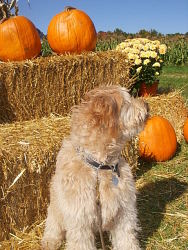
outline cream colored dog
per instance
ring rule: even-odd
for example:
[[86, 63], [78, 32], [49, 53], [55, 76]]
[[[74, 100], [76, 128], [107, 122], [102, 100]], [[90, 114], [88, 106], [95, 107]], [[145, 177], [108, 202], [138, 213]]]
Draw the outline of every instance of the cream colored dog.
[[138, 241], [136, 237], [138, 229], [136, 206], [136, 196], [135, 185], [131, 171], [125, 159], [121, 157], [121, 151], [127, 141], [133, 136], [142, 130], [148, 113], [147, 106], [143, 100], [131, 97], [126, 89], [118, 86], [111, 86], [107, 87], [100, 87], [89, 92], [81, 104], [73, 108], [72, 112], [71, 133], [69, 138], [65, 139], [57, 158], [56, 170], [51, 182], [50, 195], [50, 204], [48, 208], [48, 214], [42, 244], [43, 249], [53, 250], [59, 248], [63, 240], [66, 236], [66, 250], [96, 250], [94, 233], [98, 230], [98, 217], [96, 198], [98, 194], [96, 186], [98, 187], [100, 199], [102, 226], [102, 231], [110, 231], [112, 240], [112, 245], [114, 250], [136, 250], [140, 249]]

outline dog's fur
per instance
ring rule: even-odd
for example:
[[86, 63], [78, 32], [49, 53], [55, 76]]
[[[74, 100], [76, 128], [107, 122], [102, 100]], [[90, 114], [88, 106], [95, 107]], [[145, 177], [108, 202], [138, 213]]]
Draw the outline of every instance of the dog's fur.
[[101, 87], [90, 91], [80, 105], [74, 107], [72, 111], [71, 132], [70, 137], [64, 140], [60, 151], [57, 158], [56, 170], [51, 182], [50, 197], [50, 204], [48, 208], [48, 214], [42, 244], [43, 249], [53, 250], [59, 247], [66, 235], [66, 250], [96, 250], [94, 234], [97, 230], [98, 221], [96, 203], [96, 193], [97, 171], [83, 161], [81, 153], [77, 152], [76, 148], [81, 148], [84, 152], [88, 152], [98, 161], [108, 164], [115, 164], [119, 161], [119, 169], [120, 173], [119, 182], [117, 186], [112, 182], [112, 170], [98, 170], [99, 188], [102, 218], [102, 231], [110, 231], [112, 238], [112, 245], [114, 250], [136, 250], [140, 249], [136, 234], [138, 228], [136, 206], [136, 196], [135, 185], [131, 171], [127, 163], [120, 155], [122, 149], [125, 143], [142, 130], [148, 113], [147, 106], [142, 99], [135, 99], [131, 97], [126, 89], [118, 86], [110, 86], [108, 87]]

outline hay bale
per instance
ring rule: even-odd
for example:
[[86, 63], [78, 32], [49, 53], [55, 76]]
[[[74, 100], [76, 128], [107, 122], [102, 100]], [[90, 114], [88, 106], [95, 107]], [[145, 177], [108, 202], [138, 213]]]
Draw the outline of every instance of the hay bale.
[[41, 57], [33, 60], [21, 62], [12, 62], [0, 63], [0, 122], [22, 121], [40, 118], [48, 115], [52, 113], [63, 115], [67, 115], [73, 105], [79, 103], [85, 92], [101, 84], [105, 85], [118, 84], [130, 88], [133, 84], [133, 79], [129, 79], [129, 72], [130, 66], [126, 60], [124, 55], [115, 51], [109, 51], [107, 52], [88, 53], [79, 55], [67, 55], [46, 57], [46, 58]]
[[15, 230], [15, 234], [10, 233], [10, 239], [6, 240], [0, 242], [0, 249], [4, 250], [6, 249], [7, 250], [12, 249], [17, 250], [21, 249], [25, 250], [29, 250], [33, 249], [37, 250], [41, 250], [41, 241], [44, 229], [44, 221], [40, 222], [35, 222], [33, 225], [25, 227], [23, 230]]
[[157, 115], [159, 115], [169, 120], [175, 130], [178, 142], [182, 141], [183, 135], [183, 127], [185, 120], [188, 116], [188, 109], [185, 101], [181, 94], [181, 91], [177, 90], [173, 91], [166, 94], [162, 94], [157, 96], [151, 97], [145, 97], [146, 102], [149, 104], [150, 110], [150, 116]]
[[48, 187], [50, 179], [55, 167], [56, 156], [61, 144], [63, 137], [69, 134], [69, 117], [50, 117], [37, 120], [0, 126], [0, 240], [4, 239], [10, 236], [9, 233], [14, 233], [16, 229], [22, 229], [27, 226], [38, 220], [44, 219], [46, 212], [46, 208], [49, 198], [49, 192]]

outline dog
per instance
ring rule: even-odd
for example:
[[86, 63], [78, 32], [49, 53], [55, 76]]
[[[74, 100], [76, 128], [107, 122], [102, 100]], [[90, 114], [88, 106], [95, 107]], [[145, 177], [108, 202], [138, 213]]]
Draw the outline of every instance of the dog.
[[[63, 141], [62, 146], [58, 154], [55, 173], [51, 180], [50, 193], [50, 201], [44, 233], [42, 240], [42, 249], [54, 250], [59, 248], [66, 237], [66, 250], [93, 250], [97, 249], [95, 245], [95, 234], [98, 230], [99, 221], [101, 220], [101, 230], [110, 232], [113, 250], [136, 250], [140, 249], [137, 233], [139, 229], [136, 206], [136, 193], [134, 179], [129, 166], [125, 159], [121, 157], [121, 152], [126, 142], [139, 133], [143, 128], [148, 115], [148, 106], [142, 99], [131, 97], [127, 89], [119, 86], [103, 86], [92, 90], [86, 94], [81, 103], [72, 109], [70, 136]], [[100, 203], [100, 219], [97, 207]], [[99, 203], [95, 202], [99, 196]]]

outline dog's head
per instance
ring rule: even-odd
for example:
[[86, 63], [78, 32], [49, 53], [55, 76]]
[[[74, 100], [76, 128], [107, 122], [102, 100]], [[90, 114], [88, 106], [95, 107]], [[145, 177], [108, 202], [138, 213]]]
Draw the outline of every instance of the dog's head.
[[141, 99], [136, 99], [130, 96], [127, 89], [117, 86], [108, 86], [104, 87], [101, 87], [94, 89], [86, 94], [81, 104], [73, 108], [72, 117], [72, 133], [80, 133], [82, 134], [81, 130], [87, 132], [92, 133], [92, 131], [96, 131], [102, 135], [100, 136], [105, 136], [110, 137], [116, 139], [122, 137], [126, 140], [128, 140], [133, 136], [134, 136], [142, 130], [146, 119], [148, 114], [148, 105]]

